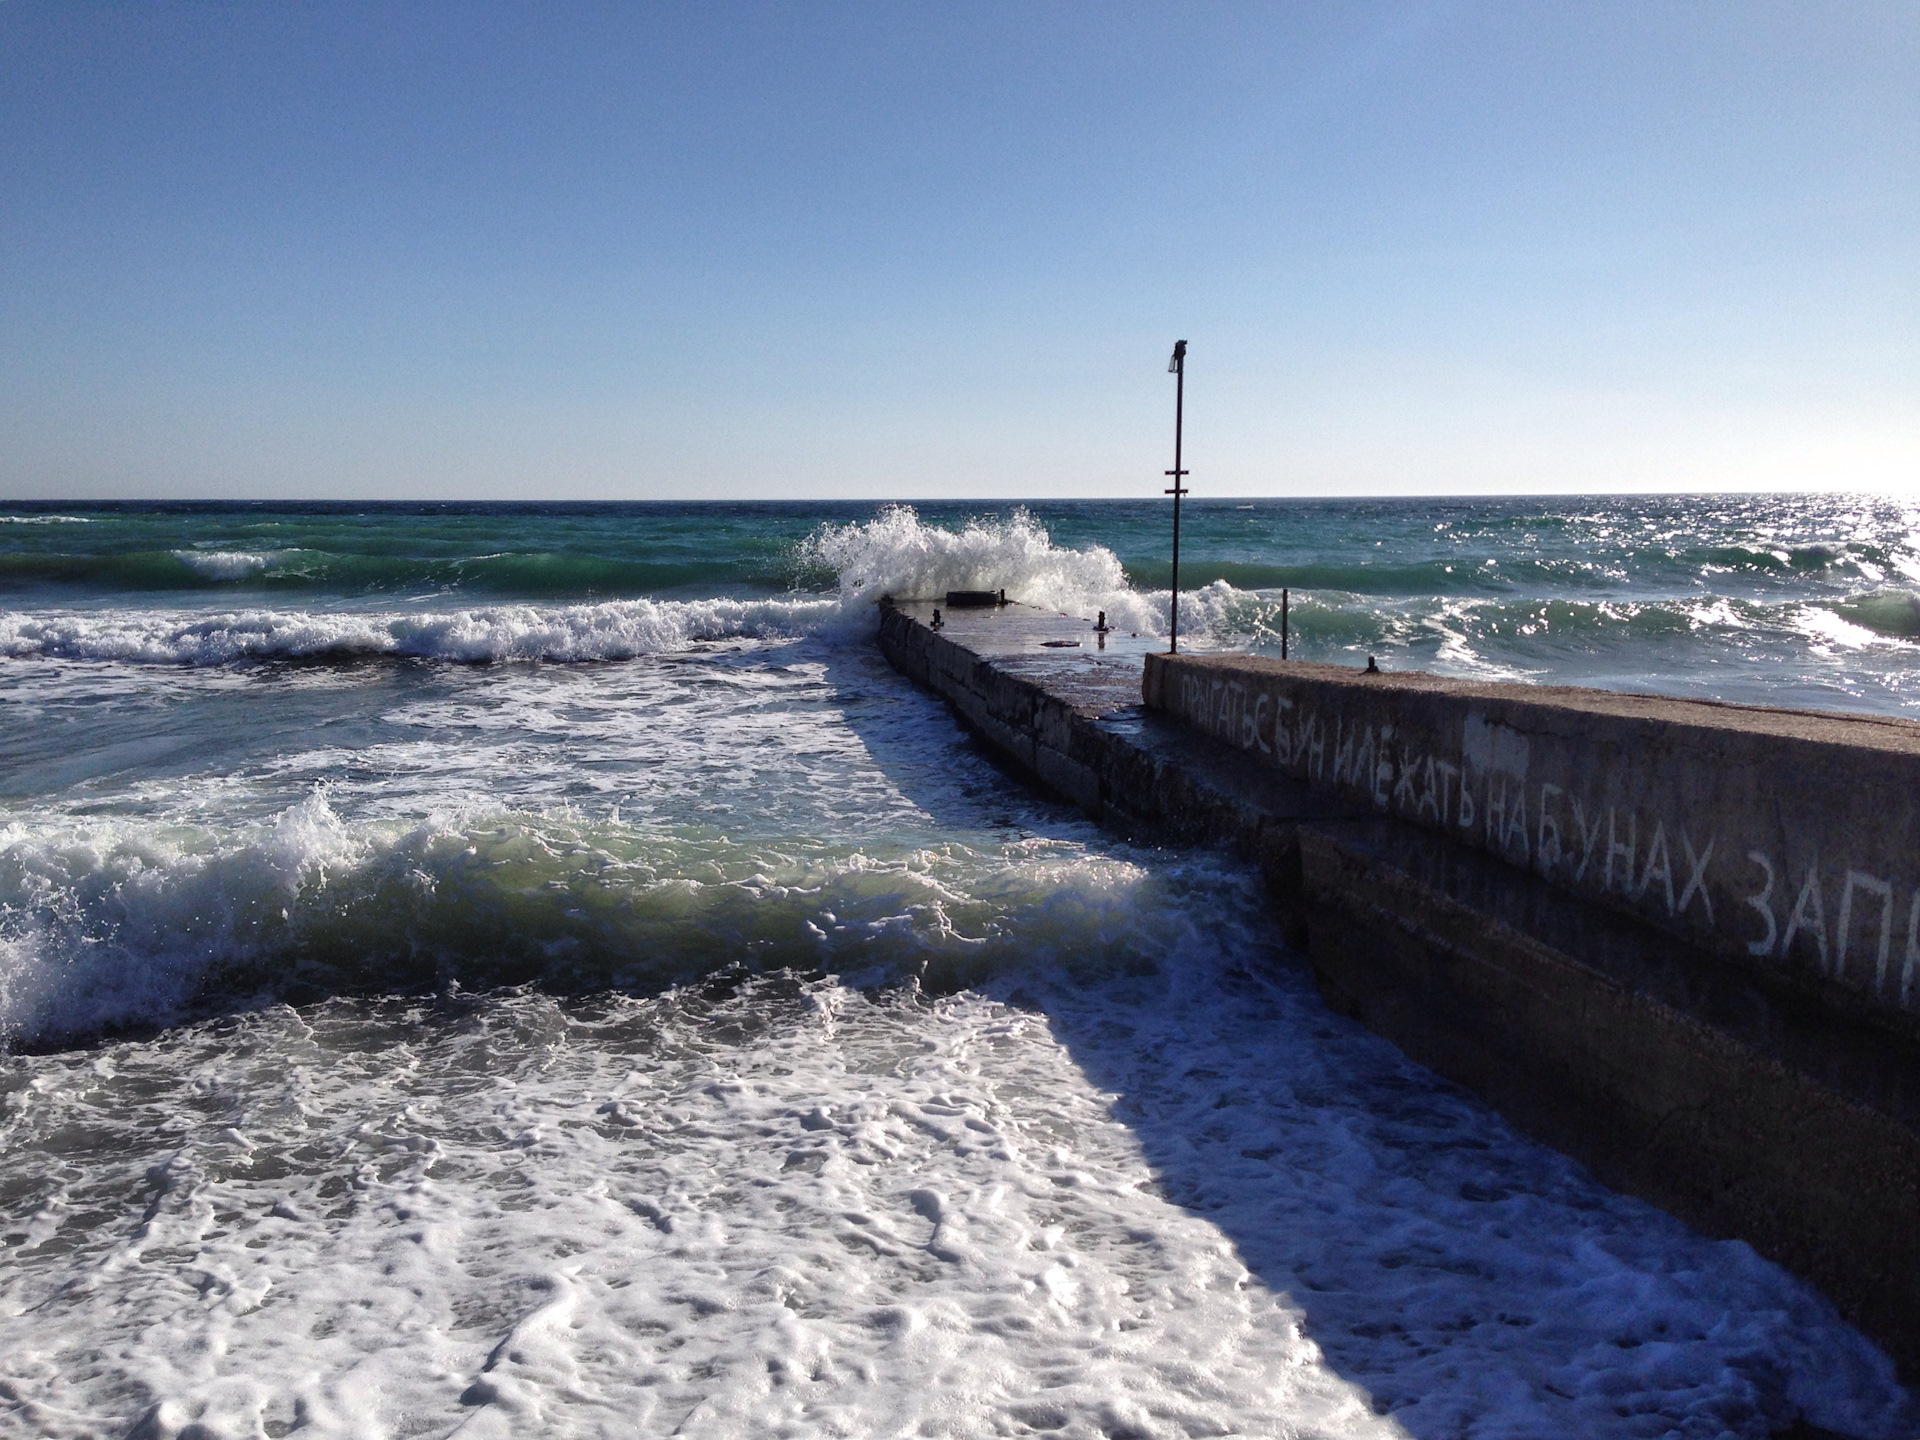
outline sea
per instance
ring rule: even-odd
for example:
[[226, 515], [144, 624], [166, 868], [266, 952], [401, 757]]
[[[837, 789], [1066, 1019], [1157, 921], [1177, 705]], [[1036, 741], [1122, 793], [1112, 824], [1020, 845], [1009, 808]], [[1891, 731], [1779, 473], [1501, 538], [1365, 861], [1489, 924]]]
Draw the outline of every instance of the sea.
[[[1249, 872], [1227, 855], [1125, 842], [1001, 768], [875, 651], [876, 599], [978, 587], [1150, 636], [1167, 628], [1170, 514], [1164, 501], [943, 504], [0, 504], [0, 1435], [41, 1437], [788, 1436], [1760, 1437], [1801, 1425], [1886, 1440], [1920, 1434], [1920, 1402], [1819, 1293], [1737, 1241], [1710, 1239], [1595, 1179], [1322, 1004]], [[1920, 717], [1920, 503], [1864, 496], [1188, 502], [1183, 519], [1181, 630], [1189, 646], [1278, 651], [1282, 589], [1297, 657]]]

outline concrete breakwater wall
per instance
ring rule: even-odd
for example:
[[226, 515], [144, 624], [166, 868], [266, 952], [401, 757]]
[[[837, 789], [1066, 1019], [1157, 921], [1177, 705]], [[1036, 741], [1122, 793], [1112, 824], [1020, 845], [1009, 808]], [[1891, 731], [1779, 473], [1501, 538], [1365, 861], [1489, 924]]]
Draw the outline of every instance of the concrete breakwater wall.
[[1728, 958], [1768, 967], [1911, 1031], [1920, 1010], [1920, 724], [1902, 720], [1774, 710], [1568, 688], [1469, 683], [1422, 674], [1366, 674], [1339, 667], [1238, 656], [1152, 656], [1145, 661], [1144, 701], [1285, 774], [1533, 872], [1560, 889], [1626, 913]]
[[[1651, 1199], [1709, 1233], [1738, 1237], [1817, 1283], [1914, 1378], [1920, 1378], [1920, 1045], [1905, 977], [1909, 871], [1888, 817], [1909, 826], [1907, 794], [1854, 799], [1856, 789], [1894, 785], [1915, 727], [1865, 720], [1866, 757], [1831, 752], [1848, 719], [1519, 686], [1486, 686], [1227, 656], [1162, 657], [1151, 641], [1090, 636], [1085, 622], [1024, 607], [951, 615], [935, 630], [930, 604], [883, 607], [879, 645], [897, 668], [942, 696], [980, 739], [1038, 782], [1140, 839], [1227, 843], [1261, 867], [1289, 941], [1306, 953], [1328, 1004], [1392, 1039], [1414, 1058], [1482, 1094], [1523, 1129], [1577, 1157], [1613, 1187]], [[1767, 797], [1768, 777], [1824, 778], [1845, 800], [1823, 813]], [[1699, 770], [1744, 764], [1743, 777], [1687, 776], [1687, 755]]]

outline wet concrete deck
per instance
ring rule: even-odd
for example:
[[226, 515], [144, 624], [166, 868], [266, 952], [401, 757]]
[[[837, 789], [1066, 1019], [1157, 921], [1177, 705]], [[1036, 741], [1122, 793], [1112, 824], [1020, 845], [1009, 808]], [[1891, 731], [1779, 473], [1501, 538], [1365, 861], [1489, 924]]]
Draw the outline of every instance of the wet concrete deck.
[[981, 658], [993, 661], [1001, 671], [1045, 685], [1049, 691], [1093, 714], [1141, 706], [1144, 655], [1166, 647], [1163, 639], [1118, 631], [1096, 634], [1094, 618], [1045, 610], [1015, 601], [1001, 607], [955, 609], [929, 602], [896, 602], [895, 608], [905, 617], [929, 626], [936, 611], [942, 616], [942, 637]]
[[[1478, 1091], [1523, 1129], [1580, 1159], [1613, 1187], [1651, 1199], [1709, 1233], [1738, 1237], [1821, 1285], [1847, 1315], [1889, 1349], [1909, 1377], [1920, 1375], [1920, 1043], [1856, 1007], [1832, 1006], [1779, 971], [1747, 964], [1576, 893], [1479, 845], [1368, 804], [1372, 787], [1329, 785], [1250, 755], [1239, 711], [1227, 742], [1214, 736], [1215, 708], [1185, 719], [1142, 705], [1146, 656], [1165, 650], [1157, 638], [1094, 633], [1091, 619], [1022, 606], [943, 611], [943, 628], [931, 630], [932, 604], [884, 607], [879, 644], [898, 669], [945, 697], [972, 731], [1029, 775], [1111, 825], [1144, 840], [1227, 844], [1263, 870], [1287, 939], [1308, 955], [1328, 1003], [1390, 1038], [1416, 1059]], [[1362, 672], [1315, 665], [1315, 683], [1367, 692]], [[1514, 703], [1552, 704], [1550, 692], [1509, 686]], [[1238, 661], [1219, 656], [1201, 668], [1231, 668]]]

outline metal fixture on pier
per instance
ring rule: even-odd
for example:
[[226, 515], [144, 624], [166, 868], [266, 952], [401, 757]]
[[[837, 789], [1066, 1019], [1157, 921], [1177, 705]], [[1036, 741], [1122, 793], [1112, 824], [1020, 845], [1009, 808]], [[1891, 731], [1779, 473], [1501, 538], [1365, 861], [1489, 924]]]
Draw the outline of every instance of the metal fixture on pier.
[[1174, 478], [1174, 486], [1165, 492], [1173, 497], [1173, 537], [1170, 606], [1170, 654], [1178, 654], [1178, 578], [1180, 522], [1180, 500], [1187, 492], [1182, 482], [1187, 472], [1182, 466], [1182, 441], [1184, 386], [1184, 363], [1188, 342], [1182, 338], [1176, 342], [1168, 370], [1176, 375], [1176, 410], [1175, 467], [1165, 473]]

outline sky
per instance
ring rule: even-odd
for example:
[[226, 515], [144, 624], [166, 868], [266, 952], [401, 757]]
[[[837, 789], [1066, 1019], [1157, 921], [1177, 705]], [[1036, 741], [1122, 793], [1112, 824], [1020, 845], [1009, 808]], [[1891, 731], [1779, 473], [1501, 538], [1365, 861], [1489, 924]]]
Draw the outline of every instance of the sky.
[[663, 499], [1158, 496], [1172, 454], [1172, 341], [1188, 339], [1185, 460], [1197, 495], [1356, 495], [1792, 489], [1920, 491], [1920, 3], [1044, 3], [212, 3], [0, 0], [0, 498]]

